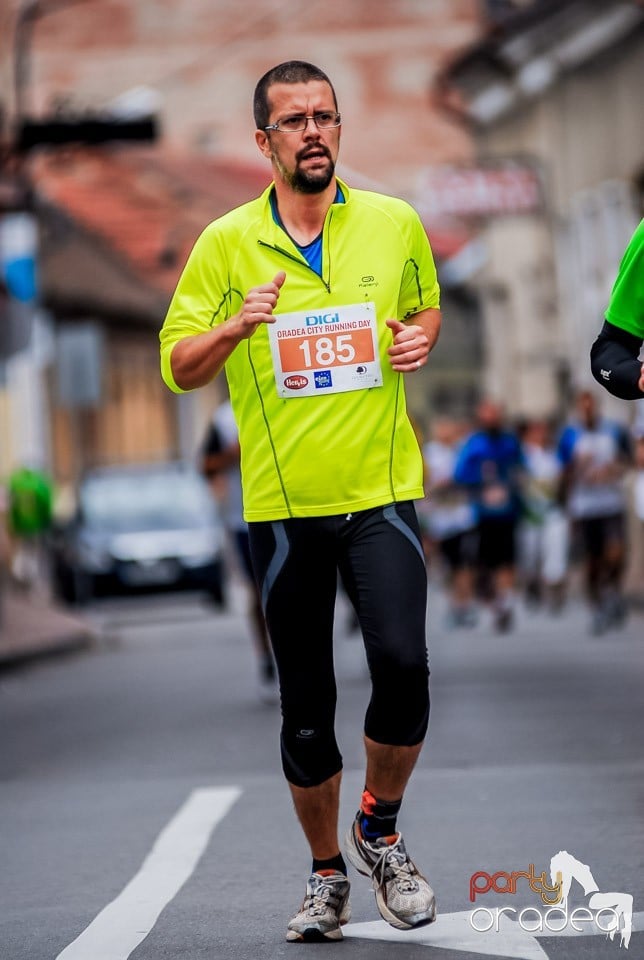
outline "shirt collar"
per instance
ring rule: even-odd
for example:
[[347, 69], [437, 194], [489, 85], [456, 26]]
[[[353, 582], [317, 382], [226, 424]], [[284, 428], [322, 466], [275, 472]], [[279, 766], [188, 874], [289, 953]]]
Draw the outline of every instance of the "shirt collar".
[[[270, 199], [275, 189], [273, 181], [260, 196], [260, 200], [262, 204], [262, 216], [261, 235], [260, 239], [273, 245], [279, 243], [283, 245], [285, 241], [284, 238], [288, 237], [282, 227], [276, 223], [274, 218]], [[334, 201], [331, 205], [341, 209], [349, 204], [351, 192], [349, 188], [345, 182], [336, 176], [336, 182], [342, 193], [343, 197], [343, 202]]]

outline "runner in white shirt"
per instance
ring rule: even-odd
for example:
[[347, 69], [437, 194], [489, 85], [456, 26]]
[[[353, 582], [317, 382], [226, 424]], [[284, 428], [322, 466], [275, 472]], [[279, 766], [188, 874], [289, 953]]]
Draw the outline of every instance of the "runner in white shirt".
[[584, 556], [586, 591], [593, 611], [592, 630], [596, 635], [623, 622], [627, 610], [620, 589], [625, 564], [626, 496], [623, 481], [625, 470], [631, 459], [629, 437], [622, 427], [599, 416], [597, 400], [593, 394], [584, 389], [577, 397], [578, 420], [565, 429], [559, 441], [558, 454], [565, 468], [568, 513], [575, 526]]
[[475, 626], [476, 620], [476, 611], [473, 598], [473, 580], [476, 550], [476, 516], [466, 491], [455, 483], [454, 479], [458, 434], [458, 424], [446, 418], [434, 421], [432, 432], [434, 438], [425, 445], [423, 452], [429, 476], [429, 496], [426, 514], [428, 532], [446, 567], [450, 601], [447, 625], [455, 627]]
[[559, 503], [559, 497], [563, 467], [555, 449], [551, 444], [549, 426], [545, 420], [533, 420], [526, 424], [522, 433], [522, 443], [526, 465], [526, 479], [524, 491], [524, 515], [519, 529], [520, 561], [527, 602], [536, 605], [544, 599], [555, 613], [561, 608], [568, 560], [569, 539], [567, 518]]

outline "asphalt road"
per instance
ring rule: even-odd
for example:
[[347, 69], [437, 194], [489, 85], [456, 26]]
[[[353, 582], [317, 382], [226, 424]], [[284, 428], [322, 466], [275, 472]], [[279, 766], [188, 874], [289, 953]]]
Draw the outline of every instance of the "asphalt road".
[[[514, 634], [495, 636], [484, 619], [476, 630], [448, 632], [442, 627], [442, 598], [432, 596], [430, 612], [432, 687], [431, 733], [398, 820], [411, 854], [436, 888], [440, 917], [436, 925], [411, 933], [398, 933], [379, 920], [368, 881], [353, 874], [353, 917], [343, 945], [290, 945], [284, 941], [286, 922], [301, 902], [309, 861], [279, 769], [278, 709], [258, 700], [251, 643], [237, 593], [230, 611], [217, 615], [194, 596], [105, 601], [90, 611], [102, 634], [93, 651], [0, 676], [0, 957], [4, 960], [192, 960], [277, 958], [341, 950], [343, 957], [463, 960], [477, 956], [597, 960], [621, 956], [644, 958], [644, 855], [642, 730], [644, 726], [644, 618], [633, 616], [623, 631], [591, 639], [582, 607], [573, 604], [560, 619], [524, 612]], [[574, 936], [570, 922], [555, 920], [532, 936], [546, 908], [524, 877], [516, 880], [516, 893], [483, 893], [470, 902], [470, 877], [477, 872], [549, 871], [551, 856], [564, 850], [589, 867], [599, 891], [633, 895], [635, 915], [628, 953], [597, 929], [610, 924], [611, 914], [581, 924], [587, 935]], [[359, 638], [346, 632], [347, 609], [339, 607], [336, 649], [339, 680], [338, 733], [346, 764], [341, 823], [350, 824], [363, 784], [361, 725], [369, 691]], [[497, 906], [517, 911], [486, 934], [473, 929], [472, 911], [480, 907], [475, 924], [493, 923]], [[568, 909], [589, 905], [589, 892], [573, 881]], [[534, 908], [517, 923], [520, 909]]]

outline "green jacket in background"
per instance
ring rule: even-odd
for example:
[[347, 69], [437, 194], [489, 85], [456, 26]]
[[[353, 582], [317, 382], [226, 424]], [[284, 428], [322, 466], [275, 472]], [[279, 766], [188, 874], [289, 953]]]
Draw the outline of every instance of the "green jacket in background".
[[41, 471], [28, 468], [19, 468], [10, 476], [8, 486], [8, 518], [10, 531], [16, 536], [25, 537], [34, 536], [44, 532], [51, 526], [53, 507], [53, 488], [50, 478]]

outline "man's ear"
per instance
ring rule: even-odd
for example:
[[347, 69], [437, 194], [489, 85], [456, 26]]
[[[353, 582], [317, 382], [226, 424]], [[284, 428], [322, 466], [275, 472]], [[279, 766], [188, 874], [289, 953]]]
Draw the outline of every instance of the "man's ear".
[[271, 150], [269, 138], [266, 132], [259, 129], [255, 131], [255, 139], [258, 147], [263, 156], [270, 160], [271, 157]]

